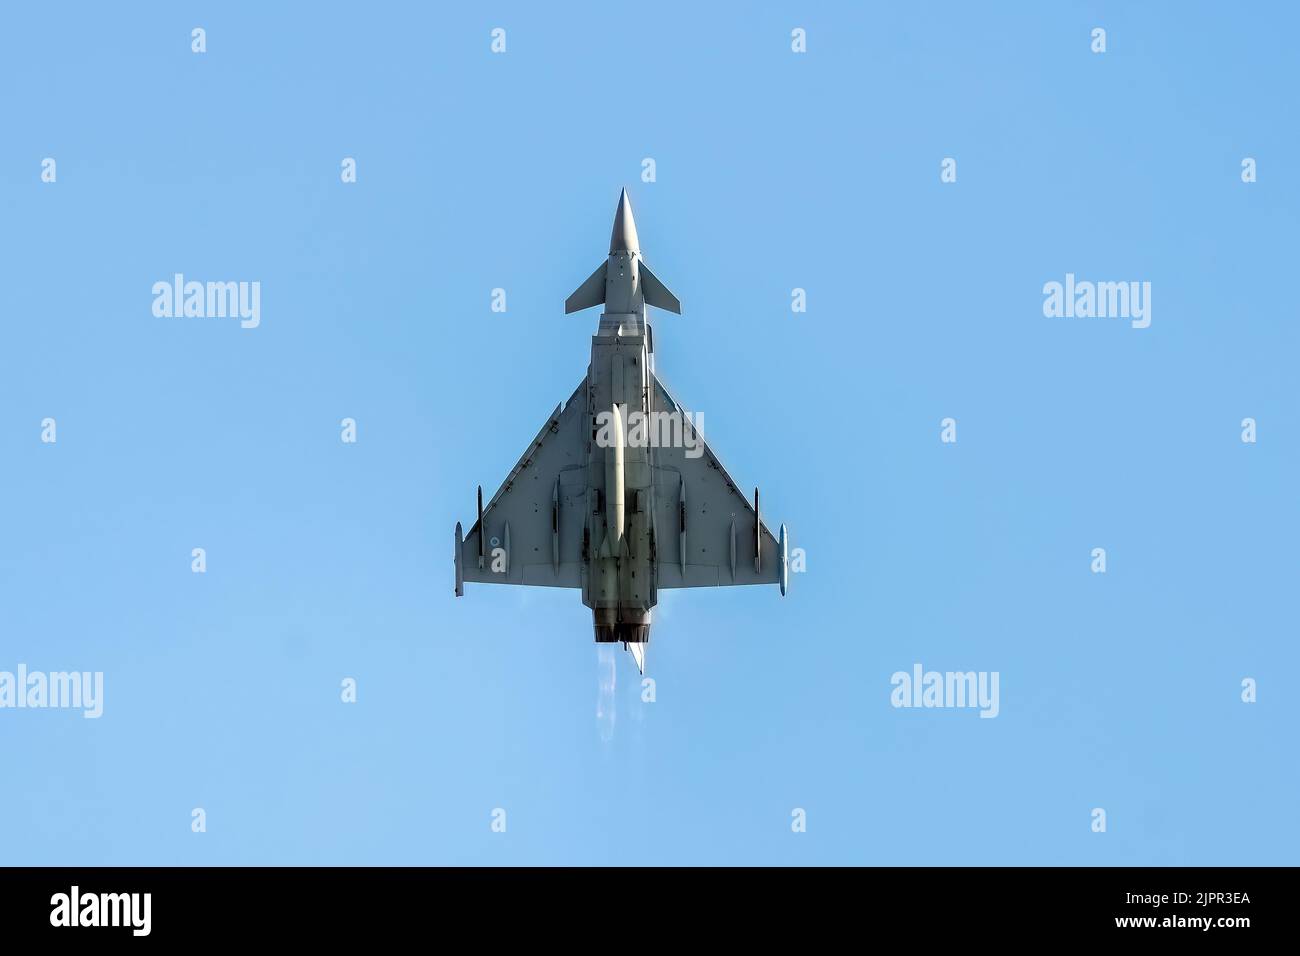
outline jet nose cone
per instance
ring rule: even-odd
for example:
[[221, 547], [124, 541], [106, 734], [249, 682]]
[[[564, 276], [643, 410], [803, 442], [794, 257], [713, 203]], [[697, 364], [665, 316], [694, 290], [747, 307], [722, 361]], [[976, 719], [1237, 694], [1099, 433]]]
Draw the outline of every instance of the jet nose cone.
[[621, 194], [613, 227], [610, 248], [610, 255], [619, 252], [639, 253], [639, 241], [627, 192], [624, 187]]

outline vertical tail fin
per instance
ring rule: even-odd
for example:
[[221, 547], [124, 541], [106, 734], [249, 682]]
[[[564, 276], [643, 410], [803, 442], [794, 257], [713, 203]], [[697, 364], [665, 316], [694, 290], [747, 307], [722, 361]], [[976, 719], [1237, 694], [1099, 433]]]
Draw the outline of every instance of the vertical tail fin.
[[645, 644], [638, 642], [629, 642], [624, 645], [632, 655], [640, 673], [643, 675], [645, 670]]

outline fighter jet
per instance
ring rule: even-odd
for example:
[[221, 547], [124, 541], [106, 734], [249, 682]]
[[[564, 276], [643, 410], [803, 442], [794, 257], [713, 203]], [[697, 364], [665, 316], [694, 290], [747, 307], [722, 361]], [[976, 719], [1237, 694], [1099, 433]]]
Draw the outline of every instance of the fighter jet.
[[592, 609], [596, 643], [623, 643], [643, 674], [652, 613], [661, 589], [778, 583], [782, 596], [788, 589], [787, 529], [783, 523], [776, 539], [761, 520], [757, 487], [751, 504], [703, 438], [696, 419], [679, 404], [655, 374], [653, 337], [646, 306], [681, 314], [680, 302], [643, 260], [626, 188], [618, 201], [608, 256], [566, 301], [566, 315], [603, 304], [586, 374], [565, 403], [556, 407], [485, 508], [479, 486], [476, 521], [465, 536], [459, 522], [455, 529], [455, 595], [463, 596], [465, 582], [581, 589], [583, 604]]

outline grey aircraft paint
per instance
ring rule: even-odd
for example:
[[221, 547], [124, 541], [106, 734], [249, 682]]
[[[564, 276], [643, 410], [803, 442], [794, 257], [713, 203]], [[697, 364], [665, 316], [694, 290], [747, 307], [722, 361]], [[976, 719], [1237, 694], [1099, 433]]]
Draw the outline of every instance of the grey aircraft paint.
[[[564, 405], [557, 406], [485, 509], [479, 487], [477, 519], [466, 536], [456, 523], [455, 594], [461, 597], [465, 581], [581, 589], [583, 604], [592, 608], [596, 642], [623, 642], [643, 673], [653, 607], [660, 589], [778, 583], [782, 596], [788, 588], [787, 533], [783, 524], [777, 539], [761, 521], [757, 488], [751, 505], [688, 418], [684, 419], [685, 441], [663, 444], [628, 441], [629, 416], [686, 412], [655, 376], [652, 332], [647, 322], [646, 305], [680, 314], [680, 302], [641, 259], [639, 240], [626, 189], [619, 198], [608, 257], [565, 302], [565, 314], [603, 304], [587, 374]], [[602, 420], [607, 424], [608, 441], [598, 441]]]

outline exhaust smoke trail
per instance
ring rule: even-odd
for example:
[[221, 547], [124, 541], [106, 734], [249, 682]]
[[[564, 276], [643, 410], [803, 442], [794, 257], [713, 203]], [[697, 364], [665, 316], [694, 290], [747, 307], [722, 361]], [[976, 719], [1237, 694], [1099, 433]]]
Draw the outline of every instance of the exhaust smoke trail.
[[614, 735], [616, 720], [616, 658], [618, 644], [597, 644], [597, 677], [598, 691], [596, 707], [596, 718], [598, 731], [602, 742], [611, 741]]

